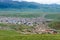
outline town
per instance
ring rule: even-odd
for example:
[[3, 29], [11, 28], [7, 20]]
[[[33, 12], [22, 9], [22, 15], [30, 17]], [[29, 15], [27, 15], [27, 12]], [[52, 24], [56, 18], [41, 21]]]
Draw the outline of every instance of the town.
[[48, 19], [50, 20], [40, 17], [36, 18], [25, 18], [13, 17], [0, 17], [0, 23], [4, 23], [17, 24], [24, 24], [29, 26], [33, 26], [33, 24], [38, 24], [43, 23], [48, 21], [52, 21], [52, 19]]
[[[30, 32], [32, 33], [36, 33], [40, 34], [45, 33], [50, 33], [51, 34], [56, 33], [56, 30], [55, 29], [51, 29], [48, 25], [49, 22], [54, 21], [51, 19], [47, 19], [42, 17], [34, 18], [28, 18], [16, 17], [5, 17], [1, 16], [0, 19], [0, 23], [7, 24], [13, 24], [17, 25], [15, 24], [23, 25], [21, 24], [28, 26], [32, 27], [31, 26], [34, 28], [30, 30], [32, 31], [27, 31], [29, 30], [28, 29], [24, 29], [24, 33], [23, 34], [27, 32], [28, 35]], [[10, 29], [11, 30], [9, 26], [9, 28], [7, 27], [2, 27], [4, 28], [0, 27], [0, 29], [5, 30], [9, 30]], [[13, 29], [18, 30], [21, 34], [21, 32], [20, 31], [22, 30], [19, 31], [19, 28], [20, 27], [17, 27]], [[18, 28], [18, 29], [17, 29], [17, 28]]]

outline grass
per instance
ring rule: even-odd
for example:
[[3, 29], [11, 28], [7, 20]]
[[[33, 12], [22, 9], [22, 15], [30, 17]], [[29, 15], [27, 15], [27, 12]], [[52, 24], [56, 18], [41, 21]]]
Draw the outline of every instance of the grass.
[[19, 35], [16, 31], [10, 30], [0, 30], [0, 36], [10, 36]]
[[[13, 30], [0, 30], [0, 40], [60, 40], [60, 34], [21, 34]], [[0, 24], [0, 26], [8, 26], [8, 24]], [[21, 25], [22, 28], [25, 29], [26, 26], [24, 27], [24, 25]], [[12, 24], [9, 24], [10, 27], [12, 25], [12, 26], [17, 26]], [[18, 26], [18, 25], [17, 25]]]
[[14, 31], [4, 30], [0, 30], [0, 40], [60, 40], [60, 34], [20, 34]]
[[39, 17], [40, 17], [44, 14], [46, 14], [45, 18], [56, 19], [54, 20], [59, 19], [60, 21], [60, 13], [58, 12], [32, 12], [34, 11], [30, 12], [26, 11], [27, 12], [16, 11], [12, 11], [10, 10], [6, 11], [0, 10], [0, 16], [13, 17], [22, 17], [27, 18], [31, 18], [36, 17], [34, 18]]
[[47, 14], [45, 17], [49, 19], [60, 20], [60, 14], [56, 13], [57, 14]]
[[26, 29], [30, 31], [33, 27], [34, 26], [29, 26], [21, 24], [22, 25], [16, 24], [10, 24], [0, 23], [0, 27], [1, 27], [9, 29], [17, 30], [22, 31]]
[[[13, 30], [0, 30], [0, 40], [60, 40], [60, 34], [21, 34]], [[9, 26], [14, 27], [18, 27], [18, 25], [21, 29], [30, 28], [25, 26], [27, 25], [20, 25], [8, 24], [0, 24], [0, 26], [4, 26], [11, 27]]]
[[35, 17], [39, 17], [44, 13], [36, 12], [25, 12], [13, 11], [0, 11], [0, 16], [12, 17], [26, 17], [30, 18]]

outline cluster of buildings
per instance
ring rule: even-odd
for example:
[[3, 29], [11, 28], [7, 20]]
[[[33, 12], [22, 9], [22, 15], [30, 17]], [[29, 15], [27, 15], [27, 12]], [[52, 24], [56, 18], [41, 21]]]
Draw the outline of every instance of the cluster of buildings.
[[[11, 24], [22, 24], [30, 26], [34, 26], [34, 24], [38, 24], [32, 31], [33, 33], [37, 33], [41, 34], [44, 33], [42, 34], [47, 33], [54, 34], [58, 32], [54, 30], [49, 28], [46, 24], [48, 22], [53, 21], [51, 19], [41, 18], [43, 17], [33, 18], [25, 18], [13, 17], [0, 17], [0, 23], [4, 23]], [[7, 29], [7, 30], [11, 28], [7, 27], [9, 28], [4, 27], [0, 27], [1, 31], [3, 29]]]
[[5, 23], [16, 24], [27, 24], [25, 25], [33, 26], [34, 22], [35, 24], [40, 23], [44, 21], [45, 21], [45, 19], [40, 17], [36, 18], [25, 18], [13, 17], [0, 17], [0, 23]]

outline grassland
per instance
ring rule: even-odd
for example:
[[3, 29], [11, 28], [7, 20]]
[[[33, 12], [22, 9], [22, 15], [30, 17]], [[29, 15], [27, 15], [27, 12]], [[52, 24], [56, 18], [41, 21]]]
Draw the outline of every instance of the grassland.
[[[60, 40], [60, 34], [20, 34], [19, 32], [17, 33], [16, 31], [12, 30], [0, 30], [0, 40]], [[21, 12], [17, 11], [19, 12], [13, 11], [0, 11], [0, 16], [15, 17], [26, 17], [30, 18], [35, 17], [39, 17], [43, 15], [44, 14], [46, 13], [42, 12]], [[28, 28], [26, 29], [31, 28], [25, 25], [20, 25], [8, 24], [0, 24], [1, 27], [9, 27], [15, 29], [17, 27], [21, 30], [21, 29], [25, 29]], [[45, 18], [56, 19], [60, 19], [60, 14], [55, 13], [51, 13], [50, 15], [50, 13], [46, 15]], [[20, 27], [21, 28], [19, 28], [19, 27]]]
[[14, 11], [0, 11], [0, 16], [12, 17], [26, 17], [30, 18], [35, 17], [39, 17], [44, 13], [40, 12], [42, 13], [38, 12], [26, 12]]
[[[17, 30], [0, 30], [0, 40], [60, 40], [60, 34], [22, 34], [18, 32], [15, 31]], [[20, 27], [21, 29], [30, 28], [28, 26], [24, 25], [20, 25], [8, 24], [1, 24], [0, 22], [0, 26], [5, 27]]]
[[4, 28], [7, 28], [5, 30], [10, 30], [8, 29], [13, 30], [23, 32], [24, 32], [25, 28], [26, 29], [29, 31], [31, 31], [32, 28], [33, 30], [33, 26], [22, 25], [21, 23], [21, 25], [17, 24], [10, 24], [0, 23], [0, 27], [2, 27], [0, 29], [4, 30]]
[[59, 14], [57, 13], [55, 14], [47, 14], [45, 17], [49, 19], [60, 20], [60, 12]]
[[34, 18], [39, 17], [40, 17], [44, 15], [44, 13], [45, 15], [46, 13], [45, 18], [52, 19], [57, 20], [55, 19], [60, 20], [60, 13], [58, 12], [33, 12], [35, 11], [31, 12], [27, 12], [17, 11], [11, 11], [7, 10], [7, 11], [0, 10], [0, 16], [13, 17], [20, 17], [31, 18], [36, 17]]
[[60, 34], [20, 34], [14, 31], [4, 30], [0, 30], [0, 40], [60, 40]]

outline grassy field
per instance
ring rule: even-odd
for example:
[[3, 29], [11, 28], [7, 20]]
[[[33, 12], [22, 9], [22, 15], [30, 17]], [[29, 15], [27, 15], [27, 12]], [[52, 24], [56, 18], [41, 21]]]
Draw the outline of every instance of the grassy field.
[[59, 19], [60, 21], [60, 13], [56, 12], [27, 12], [15, 11], [0, 11], [0, 16], [13, 17], [24, 17], [28, 18], [39, 17], [44, 16], [42, 15], [46, 14], [45, 17], [45, 18], [54, 19], [54, 20]]
[[47, 14], [45, 17], [49, 19], [60, 20], [60, 12], [59, 14], [57, 13], [55, 14]]
[[35, 17], [39, 17], [44, 13], [40, 12], [42, 13], [38, 12], [26, 12], [14, 11], [0, 11], [0, 16], [12, 17], [26, 17], [30, 18]]
[[30, 31], [33, 29], [33, 26], [22, 25], [21, 23], [21, 25], [17, 24], [8, 24], [0, 23], [0, 27], [2, 27], [0, 29], [4, 30], [5, 27], [7, 31], [7, 29], [10, 30], [8, 29], [18, 31], [23, 32], [26, 28], [29, 32]]
[[0, 40], [60, 40], [60, 34], [20, 34], [14, 31], [2, 30], [0, 30]]

